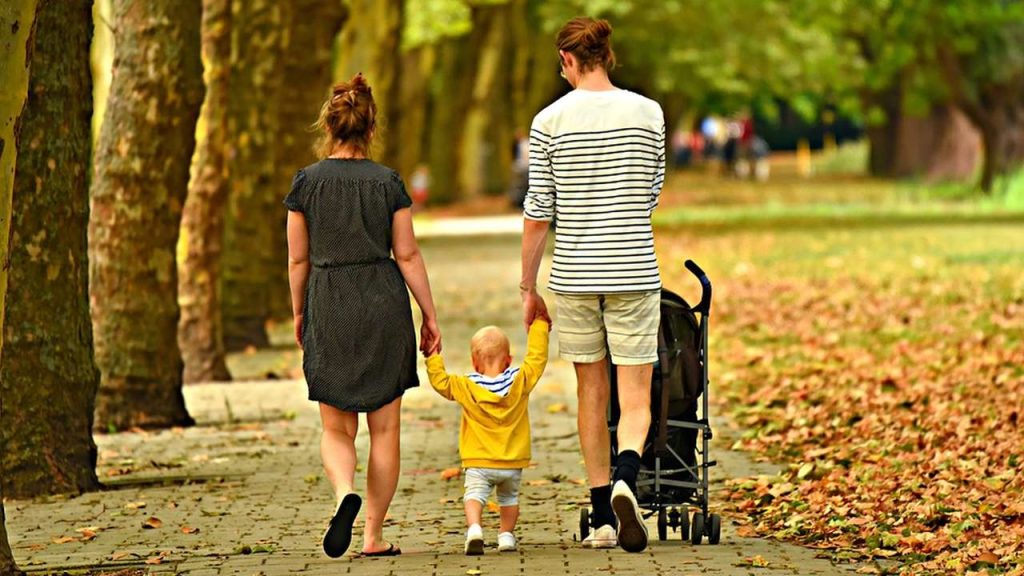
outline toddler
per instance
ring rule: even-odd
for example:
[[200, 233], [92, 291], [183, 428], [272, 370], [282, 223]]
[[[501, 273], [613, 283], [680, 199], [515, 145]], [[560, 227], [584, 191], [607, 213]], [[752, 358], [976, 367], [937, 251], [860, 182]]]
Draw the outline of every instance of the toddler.
[[483, 555], [484, 542], [481, 524], [482, 511], [492, 490], [497, 489], [497, 500], [500, 507], [500, 531], [497, 541], [499, 552], [517, 550], [516, 538], [513, 533], [519, 514], [518, 495], [522, 471], [531, 461], [531, 448], [528, 397], [538, 382], [547, 364], [549, 322], [539, 318], [530, 325], [526, 356], [521, 367], [512, 369], [509, 340], [499, 328], [491, 326], [480, 329], [471, 339], [471, 350], [474, 372], [465, 376], [448, 374], [440, 355], [436, 353], [426, 359], [429, 380], [433, 388], [444, 397], [459, 403], [462, 411], [459, 445], [465, 476], [464, 508], [468, 527], [465, 545], [466, 555]]

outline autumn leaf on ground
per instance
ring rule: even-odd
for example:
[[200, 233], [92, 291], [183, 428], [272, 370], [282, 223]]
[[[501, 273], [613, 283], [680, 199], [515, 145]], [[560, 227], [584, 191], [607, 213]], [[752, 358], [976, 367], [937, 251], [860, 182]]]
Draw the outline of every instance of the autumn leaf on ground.
[[568, 406], [564, 403], [553, 403], [546, 406], [546, 411], [550, 414], [564, 413], [568, 411]]
[[140, 509], [146, 507], [146, 502], [142, 501], [136, 501], [132, 502], [125, 503], [125, 509]]
[[487, 510], [494, 513], [499, 513], [500, 511], [500, 507], [498, 504], [493, 501], [488, 501], [487, 506]]
[[97, 534], [100, 529], [99, 527], [92, 526], [90, 527], [79, 528], [75, 530], [80, 533], [82, 541], [89, 541], [95, 538]]
[[77, 538], [68, 536], [62, 537], [56, 537], [50, 540], [55, 544], [63, 544], [77, 541]]
[[181, 532], [184, 534], [195, 534], [200, 532], [200, 528], [194, 528], [186, 525], [181, 527]]
[[440, 476], [441, 479], [447, 481], [459, 477], [462, 473], [461, 468], [454, 467], [456, 468], [447, 468], [441, 471]]
[[155, 556], [146, 559], [144, 564], [151, 565], [157, 565], [162, 564], [163, 560], [163, 556]]
[[147, 529], [157, 529], [162, 526], [162, 522], [159, 518], [155, 517], [150, 517], [142, 523], [142, 528]]
[[756, 556], [744, 558], [744, 565], [754, 567], [759, 567], [764, 568], [769, 567], [770, 564], [769, 561], [760, 555], [754, 555]]

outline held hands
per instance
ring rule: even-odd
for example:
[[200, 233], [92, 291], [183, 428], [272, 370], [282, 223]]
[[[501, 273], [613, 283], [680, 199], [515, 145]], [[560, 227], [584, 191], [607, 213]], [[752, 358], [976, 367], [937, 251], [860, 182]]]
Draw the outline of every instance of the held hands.
[[436, 353], [440, 353], [442, 348], [441, 341], [441, 333], [435, 319], [425, 319], [422, 324], [421, 329], [420, 350], [424, 357], [429, 357]]
[[533, 289], [529, 290], [523, 290], [521, 294], [523, 302], [523, 318], [525, 327], [528, 332], [534, 320], [538, 318], [545, 320], [550, 326], [552, 321], [543, 298]]

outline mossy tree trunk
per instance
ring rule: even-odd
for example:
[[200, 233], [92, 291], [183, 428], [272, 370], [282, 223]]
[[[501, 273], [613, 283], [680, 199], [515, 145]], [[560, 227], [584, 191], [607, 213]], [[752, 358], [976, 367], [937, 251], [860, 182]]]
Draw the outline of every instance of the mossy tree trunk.
[[402, 65], [401, 42], [405, 0], [352, 0], [348, 3], [355, 25], [344, 27], [338, 40], [338, 57], [335, 69], [335, 80], [347, 80], [357, 73], [363, 72], [372, 87], [380, 119], [374, 151], [374, 158], [381, 163], [394, 168], [399, 162], [403, 143], [401, 139], [404, 109], [400, 106], [402, 86], [405, 80]]
[[514, 47], [510, 24], [521, 16], [515, 13], [511, 3], [492, 7], [493, 14], [480, 22], [487, 28], [479, 31], [482, 37], [476, 64], [476, 71], [461, 144], [463, 155], [460, 167], [460, 181], [458, 188], [470, 197], [501, 191], [508, 182], [511, 163], [511, 143], [513, 139], [511, 124], [510, 70], [514, 67]]
[[177, 343], [178, 320], [176, 248], [189, 179], [189, 165], [195, 145], [196, 122], [203, 99], [202, 66], [200, 58], [201, 0], [114, 1], [116, 43], [110, 97], [95, 158], [95, 178], [92, 189], [92, 215], [89, 228], [92, 308], [97, 363], [103, 375], [97, 402], [97, 427], [163, 427], [193, 423], [185, 408], [181, 387], [183, 365]]
[[199, 123], [201, 132], [198, 136], [188, 195], [184, 208], [181, 227], [179, 273], [179, 302], [181, 309], [178, 338], [184, 364], [183, 381], [187, 383], [231, 380], [226, 364], [220, 309], [220, 291], [221, 257], [224, 229], [224, 211], [228, 194], [227, 159], [225, 153], [227, 142], [227, 116], [231, 43], [231, 17], [230, 0], [203, 0], [201, 37], [206, 92]]
[[[19, 123], [26, 97], [37, 4], [36, 0], [14, 0], [0, 4], [0, 43], [4, 48], [0, 53], [0, 265], [0, 303], [0, 320], [3, 319], [6, 299], [8, 242], [11, 222], [12, 197], [17, 151], [17, 142]], [[0, 482], [0, 575], [22, 575], [15, 562], [6, 531], [6, 520], [3, 502], [3, 490]], [[5, 415], [3, 396], [0, 393], [0, 419]], [[0, 330], [0, 363], [3, 357], [3, 336]], [[7, 445], [0, 436], [0, 449]], [[0, 458], [0, 478], [4, 475]]]
[[471, 9], [472, 30], [467, 34], [445, 39], [437, 47], [437, 62], [431, 84], [430, 93], [431, 118], [428, 149], [431, 179], [431, 202], [436, 203], [448, 203], [459, 199], [465, 195], [465, 191], [460, 189], [459, 169], [465, 159], [465, 152], [462, 145], [467, 121], [467, 111], [471, 104], [479, 66], [478, 62], [481, 49], [495, 15], [503, 7], [487, 5], [474, 5]]
[[12, 207], [6, 315], [3, 323], [5, 358], [0, 368], [0, 395], [4, 397], [5, 411], [0, 418], [0, 430], [6, 444], [3, 454], [3, 492], [10, 497], [26, 498], [43, 494], [76, 493], [99, 488], [95, 470], [97, 450], [92, 437], [93, 410], [100, 376], [94, 364], [88, 293], [87, 238], [92, 105], [89, 48], [93, 29], [91, 0], [68, 2], [45, 0], [38, 7], [28, 95], [22, 119]]
[[400, 97], [399, 107], [402, 111], [402, 121], [400, 125], [391, 125], [388, 136], [397, 140], [401, 144], [396, 163], [393, 167], [407, 180], [416, 168], [424, 162], [424, 151], [428, 142], [427, 133], [429, 94], [428, 90], [435, 59], [435, 48], [431, 45], [423, 45], [402, 53], [402, 81], [399, 89]]
[[268, 346], [267, 322], [270, 318], [269, 302], [284, 263], [277, 260], [270, 249], [276, 242], [284, 242], [283, 227], [274, 225], [282, 214], [280, 199], [284, 193], [273, 188], [277, 181], [273, 138], [277, 133], [277, 104], [283, 78], [281, 71], [288, 7], [285, 3], [268, 0], [232, 0], [232, 39], [233, 46], [228, 114], [229, 153], [228, 170], [230, 177], [222, 255], [221, 308], [225, 349], [229, 351]]
[[[297, 170], [315, 161], [313, 142], [318, 135], [309, 130], [318, 117], [320, 108], [330, 91], [333, 72], [333, 51], [336, 39], [349, 12], [341, 2], [316, 0], [296, 0], [290, 4], [291, 15], [280, 71], [285, 89], [279, 92], [277, 107], [276, 135], [273, 140], [276, 155], [273, 190], [275, 198], [280, 199], [288, 192], [292, 178]], [[291, 304], [287, 271], [287, 245], [285, 233], [286, 209], [277, 201], [272, 218], [273, 238], [269, 249], [275, 265], [275, 278], [270, 286], [268, 305], [270, 318], [276, 320], [291, 319]]]

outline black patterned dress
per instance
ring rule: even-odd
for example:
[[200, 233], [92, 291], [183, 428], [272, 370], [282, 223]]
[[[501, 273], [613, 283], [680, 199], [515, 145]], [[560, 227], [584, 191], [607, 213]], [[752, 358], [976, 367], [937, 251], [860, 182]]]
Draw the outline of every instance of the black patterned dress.
[[386, 405], [419, 383], [416, 370], [416, 344], [409, 295], [402, 275], [391, 255], [393, 213], [412, 204], [398, 173], [369, 160], [327, 159], [298, 171], [284, 203], [289, 210], [304, 213], [308, 228], [311, 269], [305, 295], [304, 314], [301, 338], [304, 347], [303, 368], [311, 399], [346, 411], [371, 412]]

